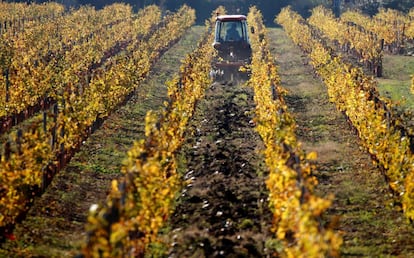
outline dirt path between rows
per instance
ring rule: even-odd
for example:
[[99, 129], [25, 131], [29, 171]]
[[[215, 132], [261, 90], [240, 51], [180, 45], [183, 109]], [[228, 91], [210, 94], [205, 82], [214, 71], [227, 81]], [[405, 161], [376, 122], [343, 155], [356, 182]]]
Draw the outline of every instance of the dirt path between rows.
[[265, 184], [265, 173], [261, 152], [264, 148], [260, 136], [256, 133], [252, 121], [254, 112], [253, 89], [247, 86], [215, 83], [207, 90], [205, 99], [199, 102], [191, 127], [193, 134], [188, 136], [184, 148], [183, 155], [186, 160], [186, 170], [184, 178], [193, 181], [183, 191], [176, 210], [171, 219], [171, 233], [168, 237], [172, 242], [168, 257], [264, 257], [268, 251], [265, 247], [266, 241], [270, 236], [271, 216], [266, 199], [268, 195]]
[[308, 60], [281, 29], [269, 29], [269, 36], [271, 40], [272, 51], [278, 65], [283, 87], [289, 91], [286, 99], [289, 109], [295, 116], [298, 124], [297, 134], [306, 152], [315, 151], [319, 154], [316, 163], [318, 172], [316, 175], [319, 181], [318, 192], [322, 195], [334, 194], [335, 198], [332, 206], [328, 211], [327, 217], [331, 220], [340, 219], [337, 228], [343, 235], [344, 241], [341, 251], [342, 257], [414, 257], [414, 229], [408, 223], [394, 203], [387, 184], [381, 172], [372, 162], [369, 155], [360, 147], [357, 136], [347, 122], [343, 114], [336, 110], [334, 104], [330, 103], [325, 87], [319, 78], [315, 77]]
[[185, 55], [195, 48], [199, 38], [203, 32], [203, 26], [195, 26], [189, 30], [185, 37], [163, 55], [154, 68], [153, 72], [147, 80], [142, 83], [136, 93], [127, 104], [109, 116], [100, 129], [95, 132], [84, 144], [79, 152], [72, 159], [65, 169], [58, 174], [43, 195], [36, 200], [27, 217], [14, 231], [15, 240], [7, 242], [0, 250], [0, 257], [65, 257], [72, 257], [79, 253], [80, 247], [85, 240], [85, 226], [87, 213], [91, 204], [103, 202], [107, 195], [111, 180], [120, 176], [120, 167], [133, 141], [144, 137], [144, 117], [148, 110], [159, 110], [167, 98], [167, 89], [164, 83], [178, 72], [181, 61]]

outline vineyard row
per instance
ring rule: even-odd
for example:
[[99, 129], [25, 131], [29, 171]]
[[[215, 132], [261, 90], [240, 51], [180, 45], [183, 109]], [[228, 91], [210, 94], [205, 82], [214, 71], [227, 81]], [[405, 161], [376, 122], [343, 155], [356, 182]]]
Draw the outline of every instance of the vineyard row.
[[13, 34], [20, 31], [26, 27], [35, 26], [51, 18], [63, 15], [64, 11], [64, 6], [60, 4], [54, 2], [50, 2], [42, 4], [38, 4], [34, 3], [29, 4], [25, 3], [7, 2], [2, 1], [0, 4], [0, 35], [7, 32]]
[[322, 214], [331, 204], [331, 200], [316, 196], [313, 192], [318, 180], [312, 175], [315, 171], [315, 167], [308, 160], [316, 158], [316, 153], [305, 154], [301, 149], [295, 134], [296, 124], [293, 117], [288, 111], [283, 96], [286, 92], [280, 85], [280, 81], [274, 61], [269, 49], [266, 32], [261, 13], [256, 8], [252, 7], [249, 12], [248, 19], [250, 25], [254, 26], [255, 33], [251, 36], [253, 52], [253, 58], [251, 68], [252, 74], [249, 82], [254, 89], [256, 106], [256, 128], [264, 142], [266, 148], [264, 152], [266, 165], [269, 170], [269, 177], [266, 182], [269, 192], [269, 199], [270, 207], [273, 213], [273, 230], [278, 238], [283, 244], [282, 256], [291, 257], [335, 257], [339, 255], [339, 249], [342, 242], [341, 237], [330, 228], [326, 228], [320, 224]]
[[391, 188], [396, 195], [396, 199], [401, 203], [405, 214], [410, 220], [414, 220], [414, 160], [412, 139], [410, 129], [403, 127], [404, 121], [400, 114], [395, 112], [389, 100], [380, 96], [377, 87], [377, 82], [371, 77], [365, 76], [361, 69], [355, 68], [343, 62], [333, 51], [322, 44], [320, 39], [315, 37], [306, 21], [299, 14], [286, 7], [276, 18], [277, 23], [281, 24], [295, 43], [301, 47], [304, 52], [308, 54], [315, 69], [326, 84], [330, 100], [335, 103], [338, 109], [344, 112], [349, 120], [357, 131], [362, 143], [367, 149], [377, 163], [384, 169]]
[[[100, 67], [96, 71], [81, 94], [73, 89], [64, 91], [54, 108], [56, 112], [45, 126], [38, 125], [34, 123], [29, 130], [12, 134], [11, 139], [5, 144], [6, 154], [1, 156], [0, 165], [0, 226], [2, 234], [16, 223], [20, 215], [26, 211], [35, 193], [40, 193], [39, 188], [43, 188], [59, 170], [70, 158], [89, 134], [92, 127], [101, 122], [108, 114], [128, 97], [145, 77], [161, 54], [174, 44], [195, 21], [195, 11], [184, 5], [180, 10], [165, 19], [164, 23], [145, 40], [135, 37], [126, 47], [124, 51], [108, 60]], [[141, 25], [149, 30], [152, 26]]]
[[142, 37], [149, 33], [151, 28], [156, 26], [161, 20], [161, 12], [158, 7], [152, 6], [140, 11], [137, 15], [133, 15], [131, 7], [123, 4], [115, 4], [98, 11], [90, 7], [83, 7], [71, 13], [34, 27], [26, 29], [20, 33], [13, 35], [3, 33], [0, 45], [1, 51], [0, 66], [1, 70], [0, 77], [0, 119], [2, 126], [0, 130], [4, 132], [12, 126], [33, 115], [39, 110], [46, 109], [55, 103], [67, 89], [82, 92], [93, 75], [94, 70], [101, 65], [107, 59], [123, 49], [135, 38]]
[[318, 6], [312, 10], [312, 14], [308, 20], [309, 24], [321, 31], [323, 35], [327, 37], [330, 41], [335, 42], [338, 46], [337, 48], [356, 57], [358, 61], [366, 66], [372, 73], [378, 77], [382, 77], [383, 40], [377, 37], [373, 34], [360, 29], [356, 26], [353, 26], [348, 23], [345, 23], [335, 17], [332, 11], [322, 6]]
[[368, 32], [372, 33], [379, 39], [383, 39], [386, 50], [392, 53], [398, 53], [404, 46], [406, 42], [414, 40], [414, 8], [406, 15], [398, 11], [391, 9], [385, 9], [381, 8], [375, 16], [371, 17], [368, 16], [356, 11], [348, 11], [342, 14], [340, 18], [344, 22], [349, 22], [363, 28]]
[[212, 38], [213, 19], [206, 22], [206, 30], [196, 49], [186, 57], [180, 69], [180, 74], [167, 83], [169, 100], [164, 109], [158, 113], [151, 111], [147, 114], [145, 121], [145, 139], [135, 142], [133, 147], [128, 151], [128, 156], [122, 168], [124, 176], [121, 180], [113, 180], [111, 191], [104, 205], [92, 207], [88, 218], [87, 231], [87, 242], [82, 251], [83, 257], [123, 257], [128, 256], [143, 257], [150, 245], [159, 241], [157, 237], [159, 231], [171, 214], [177, 195], [183, 184], [181, 177], [177, 172], [176, 155], [183, 142], [188, 122], [194, 114], [196, 101], [203, 97], [204, 91], [211, 83], [209, 76], [213, 51], [210, 45]]

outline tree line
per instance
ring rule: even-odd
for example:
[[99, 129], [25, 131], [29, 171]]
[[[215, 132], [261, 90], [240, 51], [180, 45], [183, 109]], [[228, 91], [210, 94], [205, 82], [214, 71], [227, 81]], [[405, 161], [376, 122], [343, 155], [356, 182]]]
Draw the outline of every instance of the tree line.
[[[274, 25], [273, 21], [276, 14], [278, 14], [282, 8], [288, 5], [292, 6], [292, 9], [299, 13], [304, 17], [308, 17], [312, 8], [318, 5], [323, 5], [328, 8], [333, 8], [339, 1], [342, 10], [349, 8], [356, 8], [360, 9], [366, 13], [372, 15], [381, 7], [395, 9], [403, 11], [407, 11], [414, 6], [414, 0], [54, 0], [68, 7], [76, 7], [80, 5], [90, 5], [94, 6], [98, 9], [115, 2], [122, 2], [130, 4], [136, 10], [148, 5], [155, 4], [159, 6], [164, 10], [175, 11], [185, 4], [195, 9], [197, 14], [197, 23], [203, 24], [205, 19], [210, 18], [212, 10], [215, 10], [219, 5], [223, 5], [229, 13], [247, 14], [249, 7], [255, 5], [261, 11], [266, 25]], [[18, 0], [14, 2], [43, 2], [52, 0], [28, 0], [24, 1]]]

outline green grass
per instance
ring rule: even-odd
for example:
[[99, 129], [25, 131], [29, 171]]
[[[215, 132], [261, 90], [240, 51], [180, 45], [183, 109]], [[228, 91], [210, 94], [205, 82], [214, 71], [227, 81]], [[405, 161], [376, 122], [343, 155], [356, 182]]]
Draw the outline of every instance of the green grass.
[[413, 109], [414, 107], [414, 95], [410, 91], [411, 79], [411, 75], [414, 75], [414, 58], [409, 56], [385, 55], [383, 59], [384, 78], [378, 78], [379, 86], [379, 90], [381, 95], [389, 98], [396, 103], [400, 103], [403, 107]]

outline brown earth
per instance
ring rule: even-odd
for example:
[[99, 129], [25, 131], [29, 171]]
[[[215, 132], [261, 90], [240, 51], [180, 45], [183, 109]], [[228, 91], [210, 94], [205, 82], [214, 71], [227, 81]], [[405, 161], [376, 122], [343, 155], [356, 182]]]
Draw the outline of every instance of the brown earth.
[[168, 236], [171, 242], [171, 246], [168, 257], [264, 257], [271, 251], [266, 248], [266, 241], [270, 239], [271, 214], [268, 208], [265, 180], [266, 175], [263, 164], [263, 158], [260, 152], [264, 148], [259, 135], [255, 132], [253, 121], [254, 109], [253, 92], [251, 87], [231, 83], [225, 84], [215, 83], [206, 92], [205, 98], [199, 102], [194, 119], [191, 124], [192, 135], [187, 137], [183, 155], [186, 159], [187, 169], [183, 178], [191, 180], [190, 184], [184, 189], [174, 214], [171, 219], [171, 231]]
[[[168, 246], [159, 248], [167, 252], [164, 257], [265, 257], [279, 246], [270, 233], [271, 217], [267, 202], [267, 191], [265, 186], [266, 170], [261, 153], [263, 147], [253, 125], [254, 109], [252, 89], [241, 84], [226, 84], [214, 83], [206, 92], [205, 98], [199, 102], [180, 156], [180, 168], [184, 179], [190, 182], [182, 191], [175, 211], [164, 231], [163, 237]], [[286, 97], [289, 110], [295, 115], [298, 125], [297, 134], [306, 152], [315, 151], [320, 155], [315, 163], [317, 170], [315, 174], [319, 181], [317, 192], [322, 195], [334, 194], [335, 198], [325, 217], [326, 221], [339, 220], [336, 227], [345, 239], [340, 254], [345, 257], [414, 257], [414, 232], [412, 226], [408, 224], [390, 192], [381, 170], [373, 164], [368, 154], [360, 146], [356, 135], [343, 115], [330, 103], [323, 83], [315, 77], [306, 57], [301, 52], [287, 37], [281, 29], [269, 29], [270, 44], [278, 65], [283, 85], [289, 92]], [[204, 27], [193, 27], [186, 37], [164, 55], [156, 67], [153, 75], [137, 92], [130, 102], [109, 117], [102, 126], [84, 145], [81, 150], [55, 179], [44, 195], [36, 201], [25, 221], [18, 226], [14, 233], [16, 240], [7, 242], [0, 250], [0, 257], [71, 257], [77, 253], [84, 238], [84, 227], [87, 211], [91, 204], [100, 202], [105, 198], [110, 180], [119, 176], [120, 165], [133, 140], [143, 138], [143, 118], [147, 110], [160, 108], [166, 96], [165, 80], [178, 70], [181, 58], [194, 47]]]

